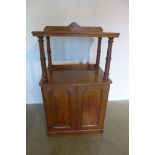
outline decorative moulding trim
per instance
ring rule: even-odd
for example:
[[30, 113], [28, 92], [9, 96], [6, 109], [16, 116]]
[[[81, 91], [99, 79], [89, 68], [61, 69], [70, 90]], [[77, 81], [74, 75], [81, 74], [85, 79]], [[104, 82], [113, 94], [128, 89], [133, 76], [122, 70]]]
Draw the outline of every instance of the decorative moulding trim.
[[[128, 92], [111, 92], [109, 93], [109, 97], [108, 101], [112, 101], [125, 100], [129, 100], [129, 96]], [[42, 96], [26, 96], [26, 104], [42, 104], [43, 103]]]

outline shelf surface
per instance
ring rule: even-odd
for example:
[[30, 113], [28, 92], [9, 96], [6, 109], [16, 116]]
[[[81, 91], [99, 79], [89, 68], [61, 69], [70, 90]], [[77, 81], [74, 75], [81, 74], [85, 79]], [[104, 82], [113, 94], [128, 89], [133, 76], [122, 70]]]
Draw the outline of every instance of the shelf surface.
[[104, 74], [102, 69], [100, 68], [101, 69], [91, 70], [62, 70], [48, 71], [48, 82], [46, 83], [40, 82], [41, 85], [49, 85], [66, 84], [90, 84], [105, 83], [105, 84], [113, 82], [109, 79], [110, 80], [103, 80], [103, 76]]

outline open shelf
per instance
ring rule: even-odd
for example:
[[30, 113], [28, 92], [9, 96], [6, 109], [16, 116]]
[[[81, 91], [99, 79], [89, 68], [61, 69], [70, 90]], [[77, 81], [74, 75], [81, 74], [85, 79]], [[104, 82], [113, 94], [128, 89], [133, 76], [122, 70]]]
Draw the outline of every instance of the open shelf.
[[48, 73], [48, 82], [46, 83], [40, 82], [41, 85], [45, 85], [66, 84], [86, 84], [105, 83], [109, 83], [113, 82], [109, 79], [107, 80], [103, 80], [103, 71], [100, 67], [99, 69], [94, 69], [76, 70], [52, 70], [54, 71], [49, 70]]

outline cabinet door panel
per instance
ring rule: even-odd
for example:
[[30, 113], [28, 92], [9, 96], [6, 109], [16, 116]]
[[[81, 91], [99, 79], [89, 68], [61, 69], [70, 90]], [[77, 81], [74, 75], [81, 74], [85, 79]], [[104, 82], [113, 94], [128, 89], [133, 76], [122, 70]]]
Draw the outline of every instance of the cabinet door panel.
[[75, 129], [76, 125], [76, 108], [76, 90], [75, 86], [71, 86], [65, 85], [67, 86], [52, 86], [43, 88], [42, 91], [44, 95], [44, 99], [45, 111], [47, 121], [48, 129], [57, 131], [60, 130], [66, 130]]
[[93, 129], [98, 128], [102, 128], [103, 126], [104, 119], [106, 108], [108, 98], [109, 86], [110, 85], [106, 85], [102, 84], [101, 85], [97, 84], [95, 85], [82, 85], [78, 86], [78, 97], [79, 115], [79, 124], [78, 124], [80, 129], [88, 129], [92, 128]]
[[59, 127], [63, 126], [70, 127], [70, 93], [68, 91], [64, 90], [54, 90], [51, 96], [52, 111], [53, 115], [53, 126], [55, 127]]
[[81, 115], [82, 113], [82, 124], [83, 128], [85, 126], [96, 126], [97, 124], [99, 111], [101, 100], [101, 90], [93, 89], [87, 89], [89, 90], [85, 90], [82, 95], [83, 99], [81, 112], [82, 111]]

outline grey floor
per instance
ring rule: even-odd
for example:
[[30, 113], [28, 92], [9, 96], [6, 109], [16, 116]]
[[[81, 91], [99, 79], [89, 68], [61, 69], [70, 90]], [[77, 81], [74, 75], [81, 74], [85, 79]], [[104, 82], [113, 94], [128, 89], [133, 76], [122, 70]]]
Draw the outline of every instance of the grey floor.
[[106, 111], [105, 129], [103, 134], [95, 135], [70, 136], [52, 137], [47, 137], [46, 132], [46, 125], [44, 115], [43, 107], [41, 104], [31, 105], [30, 104], [26, 106], [27, 112], [27, 121], [26, 119], [27, 127], [27, 136], [26, 134], [27, 142], [26, 140], [27, 146], [27, 155], [128, 155], [129, 153], [129, 147], [128, 149], [129, 144], [128, 137], [128, 128], [129, 122], [128, 101], [114, 101], [108, 103], [107, 112]]

